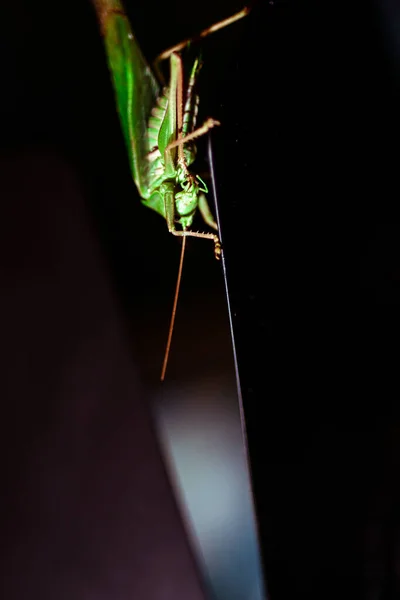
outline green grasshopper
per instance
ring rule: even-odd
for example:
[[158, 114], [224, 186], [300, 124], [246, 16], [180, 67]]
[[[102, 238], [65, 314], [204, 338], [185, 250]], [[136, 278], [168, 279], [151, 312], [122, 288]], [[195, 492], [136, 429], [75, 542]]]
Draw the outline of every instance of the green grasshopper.
[[[112, 75], [119, 115], [128, 151], [133, 178], [144, 205], [156, 211], [166, 219], [169, 232], [174, 235], [183, 237], [182, 252], [172, 319], [162, 379], [164, 376], [175, 314], [186, 236], [209, 239], [214, 242], [215, 255], [218, 260], [222, 252], [218, 233], [191, 231], [193, 219], [198, 208], [206, 224], [217, 232], [218, 228], [206, 199], [207, 187], [199, 175], [194, 174], [188, 169], [195, 159], [196, 149], [192, 141], [220, 123], [213, 119], [208, 119], [200, 128], [196, 129], [196, 120], [199, 100], [194, 90], [200, 67], [199, 59], [194, 61], [185, 91], [182, 59], [179, 53], [191, 40], [187, 40], [159, 55], [158, 62], [170, 57], [170, 78], [168, 87], [163, 88], [143, 56], [120, 0], [93, 0], [104, 38], [109, 67]], [[203, 37], [245, 16], [249, 12], [246, 8], [239, 13], [201, 32], [199, 38]]]

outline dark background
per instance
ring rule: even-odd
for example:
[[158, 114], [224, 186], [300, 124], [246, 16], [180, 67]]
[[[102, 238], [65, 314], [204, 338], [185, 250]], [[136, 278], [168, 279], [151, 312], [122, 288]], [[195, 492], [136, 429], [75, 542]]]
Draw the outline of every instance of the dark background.
[[[260, 2], [247, 20], [207, 40], [202, 47], [204, 63], [200, 86], [203, 117], [214, 115], [223, 125], [214, 135], [215, 165], [253, 479], [267, 582], [271, 598], [328, 598], [342, 596], [385, 599], [398, 597], [398, 414], [397, 351], [399, 335], [399, 228], [397, 216], [398, 70], [395, 5], [364, 3]], [[42, 278], [52, 281], [62, 273], [60, 260], [42, 234], [69, 217], [40, 209], [41, 186], [49, 185], [47, 206], [57, 205], [63, 168], [76, 180], [113, 298], [133, 363], [148, 395], [155, 389], [162, 359], [180, 244], [168, 234], [164, 221], [141, 206], [132, 182], [97, 24], [91, 4], [73, 1], [62, 7], [46, 1], [38, 5], [10, 3], [1, 9], [2, 45], [1, 135], [3, 180], [7, 182], [3, 217], [2, 254], [5, 289], [20, 289], [20, 304], [10, 299], [3, 314], [6, 323], [28, 319], [19, 331], [19, 347], [30, 343], [44, 364], [40, 382], [46, 386], [47, 360], [41, 326], [32, 333], [28, 325], [37, 318], [30, 282], [40, 279], [36, 265], [52, 263]], [[178, 323], [168, 374], [169, 382], [232, 367], [221, 273], [209, 243], [192, 240], [188, 249]], [[175, 2], [131, 6], [128, 11], [145, 55], [150, 58], [178, 40], [241, 8], [241, 3], [220, 0], [196, 6]], [[25, 390], [14, 385], [5, 400], [4, 437], [10, 476], [10, 507], [14, 507], [21, 481], [29, 472], [33, 430], [28, 423], [52, 422], [52, 394], [34, 398], [42, 413], [31, 412], [21, 431], [20, 419], [32, 405]], [[48, 318], [46, 285], [35, 300], [48, 329], [64, 321], [71, 308], [69, 296], [61, 292], [54, 320]], [[90, 293], [87, 315], [104, 293], [83, 275], [64, 284], [79, 297]], [[3, 366], [19, 381], [26, 381], [28, 367], [5, 341]], [[88, 233], [71, 229], [61, 234], [68, 237], [67, 254]], [[66, 348], [69, 328], [63, 327], [50, 346]], [[24, 522], [10, 510], [19, 527], [24, 540]], [[43, 168], [34, 194], [30, 194], [35, 176]], [[42, 424], [33, 435], [40, 448]], [[11, 437], [10, 418], [20, 434]], [[87, 314], [70, 318], [86, 320]]]

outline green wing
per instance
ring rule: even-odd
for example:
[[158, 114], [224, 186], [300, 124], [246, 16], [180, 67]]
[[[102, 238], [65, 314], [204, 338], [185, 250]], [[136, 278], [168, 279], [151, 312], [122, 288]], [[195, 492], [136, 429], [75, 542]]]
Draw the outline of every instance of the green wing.
[[148, 124], [152, 109], [156, 104], [160, 91], [158, 82], [142, 54], [137, 41], [132, 31], [127, 17], [124, 13], [122, 5], [117, 0], [101, 0], [102, 11], [101, 15], [97, 2], [95, 6], [101, 20], [109, 67], [113, 81], [121, 124], [128, 150], [133, 178], [141, 196], [146, 196], [151, 182], [150, 165], [148, 159], [148, 153], [152, 150], [149, 146]]
[[176, 140], [177, 134], [177, 88], [178, 68], [181, 63], [179, 58], [176, 54], [172, 54], [170, 60], [170, 81], [168, 91], [168, 97], [167, 110], [163, 122], [159, 131], [158, 140], [158, 146], [160, 153], [164, 160], [165, 178], [173, 178], [176, 172], [175, 159], [177, 152], [175, 148], [167, 153], [165, 151], [168, 144]]

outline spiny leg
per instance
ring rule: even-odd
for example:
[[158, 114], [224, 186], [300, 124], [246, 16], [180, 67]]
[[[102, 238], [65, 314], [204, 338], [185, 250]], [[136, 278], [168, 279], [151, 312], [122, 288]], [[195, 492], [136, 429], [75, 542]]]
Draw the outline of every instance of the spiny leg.
[[165, 211], [165, 215], [169, 232], [173, 235], [179, 237], [193, 237], [212, 240], [214, 243], [214, 250], [216, 259], [219, 260], [221, 255], [221, 244], [217, 234], [204, 232], [193, 231], [185, 229], [181, 230], [177, 230], [175, 222], [174, 185], [166, 182], [163, 185], [163, 192]]
[[220, 259], [222, 250], [221, 243], [219, 239], [218, 235], [212, 233], [202, 232], [198, 232], [190, 230], [178, 230], [174, 228], [169, 229], [170, 233], [176, 236], [183, 237], [193, 237], [205, 239], [209, 239], [214, 241], [214, 249], [215, 257], [218, 261]]
[[192, 140], [202, 136], [206, 134], [209, 130], [216, 126], [220, 126], [222, 124], [215, 119], [209, 118], [203, 124], [203, 125], [189, 134], [183, 137], [178, 135], [178, 139], [176, 141], [172, 142], [166, 147], [166, 152], [178, 146], [182, 149], [183, 154], [183, 144], [187, 143]]
[[[183, 113], [183, 70], [182, 61], [179, 55], [175, 54], [177, 61], [177, 125], [178, 131], [177, 140], [167, 146], [165, 152], [168, 152], [175, 147], [178, 147], [178, 160], [188, 177], [192, 177], [189, 172], [186, 162], [183, 149], [184, 143], [189, 139], [203, 135], [205, 131], [196, 130], [187, 136], [182, 137]], [[173, 184], [163, 183], [164, 191], [165, 214], [168, 228], [170, 233], [179, 237], [193, 237], [214, 240], [214, 247], [215, 257], [219, 260], [221, 253], [221, 244], [218, 235], [212, 233], [200, 232], [196, 232], [189, 230], [177, 230], [175, 223], [175, 200]]]
[[196, 81], [201, 68], [201, 63], [198, 57], [193, 64], [190, 74], [185, 94], [186, 99], [184, 108], [182, 132], [183, 138], [196, 128], [196, 125], [199, 102], [199, 98], [195, 91]]
[[162, 367], [161, 377], [161, 381], [164, 381], [170, 350], [176, 314], [177, 305], [178, 301], [183, 265], [186, 238], [184, 236], [182, 243], [181, 254], [177, 280], [173, 305], [169, 330], [168, 335], [167, 343]]
[[174, 46], [169, 48], [160, 54], [155, 60], [154, 64], [157, 71], [158, 71], [158, 64], [169, 57], [172, 53], [181, 51], [183, 49], [189, 44], [194, 41], [204, 38], [213, 33], [232, 24], [248, 15], [251, 9], [250, 7], [244, 7], [242, 10], [229, 17], [222, 20], [205, 29], [195, 36], [187, 39]]
[[[210, 237], [206, 234], [196, 234], [195, 232], [181, 231], [176, 231], [174, 220], [174, 201], [173, 190], [170, 189], [169, 194], [165, 196], [165, 209], [167, 222], [169, 231], [175, 235], [179, 235], [183, 237], [180, 261], [172, 311], [167, 343], [161, 373], [161, 381], [164, 381], [170, 350], [175, 320], [181, 280], [186, 242], [186, 238], [190, 233], [194, 237]], [[188, 169], [186, 164], [183, 147], [184, 139], [182, 135], [183, 125], [183, 70], [181, 58], [178, 62], [177, 87], [177, 118], [178, 140], [178, 159], [181, 164], [189, 175]], [[211, 234], [215, 245], [215, 255], [219, 260], [221, 249], [219, 239], [215, 234]], [[208, 207], [207, 202], [203, 194], [201, 194], [199, 201], [206, 206], [210, 215], [212, 221], [213, 221], [211, 213]], [[200, 209], [203, 215], [204, 207]], [[204, 197], [203, 201], [200, 199]]]
[[189, 174], [188, 168], [184, 154], [183, 145], [206, 134], [211, 129], [216, 126], [220, 126], [220, 122], [212, 118], [207, 119], [202, 126], [183, 136], [182, 132], [184, 125], [184, 113], [183, 98], [184, 94], [183, 83], [183, 68], [181, 56], [175, 53], [175, 56], [177, 60], [177, 89], [176, 93], [177, 99], [177, 139], [166, 146], [165, 153], [178, 146], [178, 160], [185, 172]]

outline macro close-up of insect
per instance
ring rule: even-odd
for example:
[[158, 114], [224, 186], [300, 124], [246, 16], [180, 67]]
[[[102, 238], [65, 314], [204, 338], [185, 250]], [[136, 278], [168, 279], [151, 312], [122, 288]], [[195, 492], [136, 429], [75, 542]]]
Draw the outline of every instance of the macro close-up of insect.
[[[165, 51], [156, 60], [153, 72], [143, 55], [122, 4], [117, 0], [93, 0], [100, 24], [115, 91], [118, 111], [128, 153], [132, 176], [144, 206], [151, 208], [165, 218], [170, 233], [183, 239], [180, 265], [168, 341], [161, 376], [164, 379], [173, 329], [184, 255], [186, 237], [193, 237], [213, 241], [215, 257], [220, 260], [222, 250], [217, 224], [213, 216], [207, 197], [208, 188], [202, 178], [190, 169], [196, 157], [195, 140], [221, 123], [210, 117], [198, 127], [197, 118], [199, 98], [196, 92], [196, 82], [201, 66], [199, 58], [195, 59], [187, 78], [185, 79], [181, 51], [192, 42], [188, 39]], [[208, 28], [199, 34], [200, 39], [245, 17], [249, 11], [248, 7], [243, 10]], [[193, 219], [198, 209], [210, 232], [192, 230]], [[164, 87], [160, 63], [168, 58], [170, 62], [169, 83]]]
[[[210, 380], [211, 390], [205, 397], [207, 423], [199, 428], [201, 440], [219, 419], [220, 393], [230, 395], [229, 421], [236, 431], [234, 439], [218, 434], [222, 446], [236, 445], [240, 455], [231, 463], [244, 493], [239, 505], [246, 515], [240, 527], [230, 524], [229, 519], [221, 515], [221, 527], [234, 527], [239, 537], [248, 539], [242, 549], [237, 551], [236, 559], [241, 566], [247, 562], [236, 597], [263, 600], [264, 594], [254, 512], [244, 440], [239, 411], [240, 387], [237, 369], [224, 256], [222, 244], [210, 131], [224, 124], [212, 117], [198, 119], [203, 96], [198, 89], [199, 70], [204, 69], [205, 89], [200, 90], [212, 95], [213, 87], [209, 64], [196, 44], [218, 31], [231, 27], [249, 14], [250, 8], [246, 7], [159, 54], [151, 65], [142, 51], [125, 7], [118, 0], [93, 0], [103, 39], [132, 178], [143, 206], [151, 209], [165, 220], [168, 232], [181, 240], [180, 260], [166, 347], [161, 372], [161, 382], [165, 378], [173, 333], [185, 251], [191, 239], [197, 240], [198, 256], [209, 257], [213, 246], [220, 283], [215, 286], [209, 273], [205, 274], [205, 284], [202, 293], [200, 273], [195, 289], [200, 291], [191, 303], [187, 302], [186, 288], [179, 321], [179, 332], [181, 337], [186, 317], [188, 333], [198, 330], [194, 345], [176, 335], [173, 370], [167, 384], [155, 393], [154, 404], [158, 431], [172, 479], [176, 478], [176, 494], [182, 510], [192, 524], [200, 551], [195, 551], [202, 572], [210, 581], [210, 588], [218, 599], [230, 595], [234, 585], [233, 568], [229, 567], [229, 581], [223, 582], [221, 562], [205, 549], [209, 543], [206, 531], [196, 522], [203, 514], [185, 494], [192, 494], [194, 488], [183, 483], [185, 467], [181, 463], [182, 450], [175, 452], [181, 434], [168, 426], [174, 406], [168, 399], [171, 388], [175, 397], [184, 399], [174, 419], [175, 424], [182, 420], [180, 431], [192, 429], [185, 452], [186, 457], [194, 452], [197, 425], [190, 424], [185, 413], [191, 405], [196, 407], [203, 387]], [[158, 344], [148, 343], [149, 331], [155, 331], [154, 317], [149, 306], [147, 292], [144, 313], [140, 320], [149, 325], [138, 327], [142, 332], [139, 349], [142, 364], [150, 364], [150, 386], [155, 389], [152, 367]], [[207, 165], [202, 167], [201, 153], [195, 146], [203, 138], [208, 138]], [[156, 297], [159, 306], [162, 302], [160, 277], [155, 277]], [[212, 348], [209, 361], [199, 360], [203, 347]], [[182, 392], [185, 379], [191, 387], [197, 378], [200, 373], [199, 384], [191, 391]], [[222, 488], [218, 493], [224, 504], [229, 505], [230, 500]], [[207, 490], [212, 475], [204, 464], [206, 475], [204, 485]], [[162, 261], [155, 257], [160, 270], [167, 268], [165, 254]], [[138, 226], [132, 221], [127, 227], [133, 237]], [[207, 323], [212, 333], [208, 336], [201, 322]], [[201, 452], [201, 460], [207, 461], [207, 452]], [[154, 229], [149, 232], [150, 241], [155, 234]], [[221, 421], [219, 426], [223, 432], [226, 426]], [[224, 465], [222, 478], [228, 477]], [[225, 552], [226, 544], [221, 544], [221, 553]], [[198, 231], [197, 223], [207, 229]], [[217, 374], [210, 377], [209, 367]], [[149, 348], [146, 361], [145, 346]], [[188, 268], [193, 271], [193, 261]], [[195, 479], [200, 484], [201, 476]]]
[[397, 347], [400, 336], [400, 224], [393, 216], [397, 207], [400, 69], [400, 4], [390, 0], [347, 3], [298, 0], [155, 0], [71, 0], [67, 3], [18, 1], [3, 3], [1, 14], [2, 81], [1, 108], [0, 196], [2, 200], [0, 324], [2, 357], [2, 466], [5, 509], [0, 513], [4, 599], [83, 600], [281, 600], [394, 599], [400, 598], [400, 554], [398, 466], [400, 462]]

